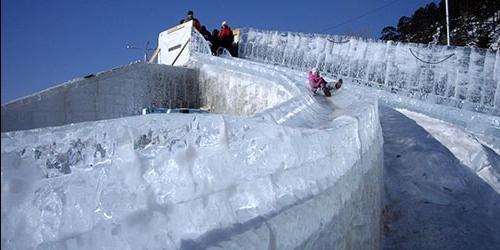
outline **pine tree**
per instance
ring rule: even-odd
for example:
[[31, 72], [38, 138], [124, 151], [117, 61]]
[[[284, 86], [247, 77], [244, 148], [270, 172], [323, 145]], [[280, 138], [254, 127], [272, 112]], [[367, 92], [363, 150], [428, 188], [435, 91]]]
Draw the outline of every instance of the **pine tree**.
[[[484, 48], [490, 47], [500, 35], [498, 28], [498, 23], [500, 12], [500, 0], [449, 0], [450, 32], [450, 40], [452, 45], [459, 46], [470, 46]], [[446, 32], [445, 14], [445, 1], [441, 0], [438, 6], [433, 2], [417, 9], [410, 17], [402, 16], [398, 22], [397, 27], [389, 26], [383, 28], [380, 39], [408, 42], [446, 44]]]

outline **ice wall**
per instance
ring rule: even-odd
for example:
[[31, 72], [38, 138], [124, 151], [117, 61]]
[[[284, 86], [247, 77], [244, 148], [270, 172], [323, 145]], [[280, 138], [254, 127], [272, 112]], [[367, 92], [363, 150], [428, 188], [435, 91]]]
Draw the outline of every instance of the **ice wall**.
[[201, 106], [205, 107], [215, 112], [232, 115], [247, 116], [252, 116], [257, 113], [262, 112], [281, 103], [285, 102], [293, 96], [293, 90], [282, 86], [280, 77], [276, 75], [266, 74], [261, 70], [249, 68], [239, 64], [223, 63], [224, 61], [210, 55], [197, 55], [196, 57], [192, 57], [188, 67], [196, 68], [198, 76], [200, 102]]
[[233, 67], [211, 63], [209, 56], [204, 56], [208, 59], [203, 63], [192, 62], [190, 68], [154, 64], [136, 63], [94, 75], [92, 77], [73, 80], [35, 94], [13, 101], [2, 106], [2, 131], [21, 130], [26, 129], [60, 125], [85, 121], [101, 120], [140, 114], [143, 108], [152, 106], [172, 108], [182, 107], [197, 108], [204, 107], [209, 108], [211, 112], [235, 115], [249, 116], [285, 101], [293, 95], [276, 83], [277, 79], [267, 76], [259, 76], [258, 71], [242, 73], [241, 67]]
[[[43, 249], [78, 248], [166, 248], [170, 249], [215, 248], [266, 248], [287, 249], [297, 247], [355, 248], [374, 249], [380, 247], [380, 216], [382, 181], [382, 142], [376, 101], [346, 94], [335, 105], [350, 111], [334, 115], [318, 112], [322, 126], [311, 128], [285, 126], [259, 119], [206, 114], [202, 115], [158, 114], [80, 123], [57, 127], [2, 133], [2, 248], [38, 248]], [[295, 120], [308, 119], [320, 106], [296, 114]]]
[[140, 114], [142, 109], [150, 106], [154, 103], [159, 106], [176, 107], [182, 106], [199, 107], [199, 96], [189, 94], [197, 85], [197, 71], [193, 69], [172, 67], [170, 66], [140, 63], [136, 63], [108, 71], [73, 80], [2, 105], [1, 114], [1, 128], [2, 132], [6, 131], [27, 129], [50, 126], [54, 126], [85, 121], [101, 120]]
[[[79, 248], [181, 248], [217, 246], [262, 247], [274, 244], [279, 250], [303, 245], [374, 248], [379, 247], [381, 187], [381, 139], [375, 106], [370, 106], [357, 118], [343, 115], [332, 121], [331, 128], [322, 130], [286, 127], [247, 118], [234, 118], [217, 115], [161, 115], [139, 116], [26, 131], [2, 133], [2, 247]], [[376, 130], [360, 137], [358, 124], [362, 123]]]
[[386, 42], [349, 37], [274, 31], [266, 31], [254, 29], [242, 29], [239, 47], [239, 55], [246, 58], [263, 62], [282, 65], [305, 71], [315, 67], [325, 74], [344, 78], [362, 85], [384, 90], [401, 96], [414, 98], [428, 103], [443, 105], [500, 117], [500, 51], [469, 48], [419, 44]]
[[[132, 65], [86, 79], [71, 82], [2, 106], [2, 120], [13, 112], [9, 105], [18, 104], [19, 110], [35, 96], [40, 96], [38, 106], [52, 107], [59, 98], [77, 98], [82, 96], [67, 95], [66, 88], [78, 93], [82, 84], [86, 87], [108, 85], [118, 90], [120, 81], [130, 77], [136, 88], [143, 84], [149, 97], [142, 103], [129, 98], [135, 113], [152, 100], [167, 105], [168, 100], [185, 106], [187, 101], [223, 114], [158, 114], [94, 121], [75, 123], [63, 126], [2, 133], [1, 217], [2, 225], [1, 248], [75, 249], [116, 249], [159, 248], [176, 249], [257, 248], [288, 249], [292, 248], [359, 249], [379, 249], [381, 236], [382, 178], [382, 139], [376, 98], [348, 91], [338, 91], [333, 99], [313, 98], [306, 89], [304, 72], [267, 64], [231, 58], [223, 58], [193, 53], [186, 68], [142, 64]], [[206, 50], [206, 45], [197, 44], [194, 36], [194, 51]], [[90, 79], [98, 79], [90, 84], [84, 85]], [[142, 77], [153, 79], [141, 81]], [[58, 98], [47, 98], [52, 94]]]
[[242, 117], [213, 114], [157, 114], [79, 123], [56, 127], [2, 133], [2, 248], [37, 248], [44, 249], [79, 248], [166, 248], [170, 249], [223, 248], [362, 248], [375, 249], [380, 246], [380, 221], [382, 186], [382, 143], [376, 99], [340, 91], [333, 100], [312, 98], [305, 90], [303, 72], [241, 60], [194, 55], [190, 64], [196, 71], [201, 83], [195, 92], [204, 93], [207, 99], [200, 98], [200, 105], [206, 103], [224, 112], [254, 116]]

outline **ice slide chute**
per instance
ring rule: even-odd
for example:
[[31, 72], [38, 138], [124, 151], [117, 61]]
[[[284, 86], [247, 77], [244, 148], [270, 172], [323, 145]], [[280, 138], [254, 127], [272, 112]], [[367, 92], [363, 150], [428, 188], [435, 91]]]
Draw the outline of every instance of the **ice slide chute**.
[[[170, 43], [159, 38], [158, 64], [132, 64], [98, 74], [88, 79], [78, 79], [2, 106], [2, 131], [5, 119], [12, 122], [15, 130], [29, 125], [36, 129], [2, 133], [2, 205], [2, 248], [165, 248], [176, 249], [209, 248], [272, 248], [375, 249], [380, 248], [382, 192], [382, 141], [376, 98], [362, 95], [348, 85], [330, 99], [311, 97], [305, 87], [305, 71], [292, 69], [301, 63], [312, 64], [305, 52], [299, 57], [289, 58], [281, 56], [285, 51], [272, 50], [273, 45], [285, 44], [296, 49], [305, 41], [313, 40], [314, 45], [322, 46], [322, 41], [309, 34], [295, 34], [289, 37], [276, 33], [278, 39], [272, 34], [241, 33], [244, 56], [254, 61], [209, 56], [206, 44], [194, 33], [183, 28], [170, 30], [172, 34], [190, 33]], [[153, 101], [163, 103], [171, 101], [176, 105], [210, 106], [215, 114], [205, 115], [181, 114], [134, 116], [143, 107]], [[188, 40], [190, 44], [174, 64], [187, 67], [169, 67], [178, 55], [167, 50]], [[346, 75], [361, 77], [355, 70], [362, 67], [349, 62]], [[322, 47], [322, 51], [332, 51], [334, 47]], [[325, 62], [331, 60], [325, 52]], [[356, 41], [350, 40], [343, 47]]]

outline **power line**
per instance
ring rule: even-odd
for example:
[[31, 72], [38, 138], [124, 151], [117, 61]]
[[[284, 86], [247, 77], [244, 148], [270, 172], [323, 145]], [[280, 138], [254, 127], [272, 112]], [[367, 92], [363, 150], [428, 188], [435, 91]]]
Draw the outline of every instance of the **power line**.
[[321, 30], [318, 32], [321, 32], [337, 28], [343, 25], [351, 22], [357, 20], [366, 16], [374, 13], [395, 3], [401, 1], [399, 0], [394, 0], [386, 4], [376, 8], [368, 11], [360, 15], [333, 26], [328, 27]]
[[429, 64], [438, 64], [443, 62], [455, 55], [455, 53], [453, 53], [449, 55], [444, 57], [443, 59], [439, 60], [432, 62], [434, 61], [425, 61], [422, 59], [418, 57], [415, 54], [411, 48], [409, 48], [410, 53], [418, 60], [424, 63]]

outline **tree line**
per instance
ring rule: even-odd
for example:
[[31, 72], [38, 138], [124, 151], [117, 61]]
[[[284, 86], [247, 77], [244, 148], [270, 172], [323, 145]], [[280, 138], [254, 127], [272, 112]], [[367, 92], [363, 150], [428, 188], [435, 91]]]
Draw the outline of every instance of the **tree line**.
[[[484, 48], [490, 48], [498, 45], [500, 16], [500, 0], [448, 0], [448, 4], [450, 24], [450, 44], [454, 46], [466, 46]], [[418, 9], [410, 16], [401, 16], [396, 27], [390, 26], [383, 28], [380, 39], [407, 42], [447, 45], [446, 24], [445, 0], [441, 0], [438, 4], [432, 2]]]

